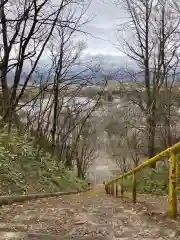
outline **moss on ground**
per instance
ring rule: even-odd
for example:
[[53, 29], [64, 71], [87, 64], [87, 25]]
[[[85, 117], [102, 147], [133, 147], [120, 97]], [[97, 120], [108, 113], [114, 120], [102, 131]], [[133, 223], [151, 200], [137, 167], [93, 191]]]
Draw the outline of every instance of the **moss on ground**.
[[33, 146], [33, 140], [35, 139], [31, 139], [25, 134], [19, 134], [16, 129], [12, 129], [12, 132], [10, 136], [7, 135], [7, 128], [1, 128], [0, 131], [0, 195], [15, 194], [23, 194], [39, 192], [46, 192], [67, 191], [81, 189], [87, 187], [87, 182], [77, 178], [74, 172], [67, 170], [59, 159], [42, 150], [39, 150], [38, 146], [36, 147]]

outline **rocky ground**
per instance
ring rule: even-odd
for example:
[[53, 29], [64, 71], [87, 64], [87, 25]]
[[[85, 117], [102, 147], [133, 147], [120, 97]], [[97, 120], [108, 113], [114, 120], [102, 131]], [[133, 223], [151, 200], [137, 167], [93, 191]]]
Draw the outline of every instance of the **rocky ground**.
[[17, 239], [34, 240], [64, 240], [68, 239], [83, 240], [114, 240], [112, 239], [131, 240], [133, 239], [138, 240], [143, 239], [147, 240], [180, 239], [180, 226], [178, 222], [169, 220], [165, 212], [162, 212], [159, 207], [159, 214], [142, 203], [134, 205], [127, 200], [105, 195], [99, 188], [98, 190], [75, 195], [66, 196], [55, 198], [49, 198], [37, 200], [6, 206], [2, 206], [0, 210], [0, 240], [13, 240]]

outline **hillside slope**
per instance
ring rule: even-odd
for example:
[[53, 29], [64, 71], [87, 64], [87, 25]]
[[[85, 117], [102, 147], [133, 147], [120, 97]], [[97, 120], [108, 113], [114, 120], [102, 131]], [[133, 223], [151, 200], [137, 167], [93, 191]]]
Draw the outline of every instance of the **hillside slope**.
[[39, 150], [38, 146], [33, 146], [33, 138], [31, 139], [25, 134], [19, 133], [16, 129], [12, 129], [12, 134], [8, 137], [6, 127], [0, 130], [0, 195], [15, 194], [22, 194], [40, 192], [44, 192], [67, 191], [80, 189], [86, 187], [86, 182], [81, 180], [77, 178], [73, 172], [66, 170], [59, 158], [53, 157], [48, 153], [43, 150]]

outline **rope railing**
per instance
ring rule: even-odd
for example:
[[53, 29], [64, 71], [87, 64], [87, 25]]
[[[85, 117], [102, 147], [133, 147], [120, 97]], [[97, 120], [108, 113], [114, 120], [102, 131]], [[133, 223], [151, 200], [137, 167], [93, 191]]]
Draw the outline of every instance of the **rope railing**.
[[105, 190], [107, 194], [110, 194], [114, 196], [119, 196], [119, 191], [122, 198], [124, 194], [124, 184], [123, 184], [125, 177], [132, 175], [132, 199], [133, 203], [136, 203], [136, 190], [137, 184], [136, 177], [136, 173], [149, 166], [156, 162], [164, 160], [164, 157], [169, 158], [170, 158], [169, 165], [169, 214], [170, 218], [175, 219], [176, 219], [177, 215], [177, 192], [178, 172], [178, 155], [180, 151], [180, 142], [162, 152], [148, 160], [139, 165], [128, 172], [121, 175], [117, 178], [105, 184]]

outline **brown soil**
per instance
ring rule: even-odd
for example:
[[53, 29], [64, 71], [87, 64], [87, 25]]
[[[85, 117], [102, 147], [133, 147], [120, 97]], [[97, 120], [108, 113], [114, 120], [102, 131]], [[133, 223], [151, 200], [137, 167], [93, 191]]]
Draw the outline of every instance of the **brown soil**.
[[129, 200], [129, 198], [124, 198], [124, 200], [107, 195], [102, 192], [103, 186], [98, 186], [95, 191], [93, 190], [89, 192], [73, 195], [36, 200], [12, 205], [2, 206], [0, 212], [0, 240], [20, 239], [31, 240], [64, 240], [68, 239], [83, 240], [113, 240], [117, 239], [126, 240], [138, 240], [143, 239], [147, 240], [180, 239], [180, 226], [178, 222], [169, 220], [167, 213], [167, 199], [163, 198], [151, 197], [147, 195], [141, 196], [138, 200], [142, 202], [134, 205]]

